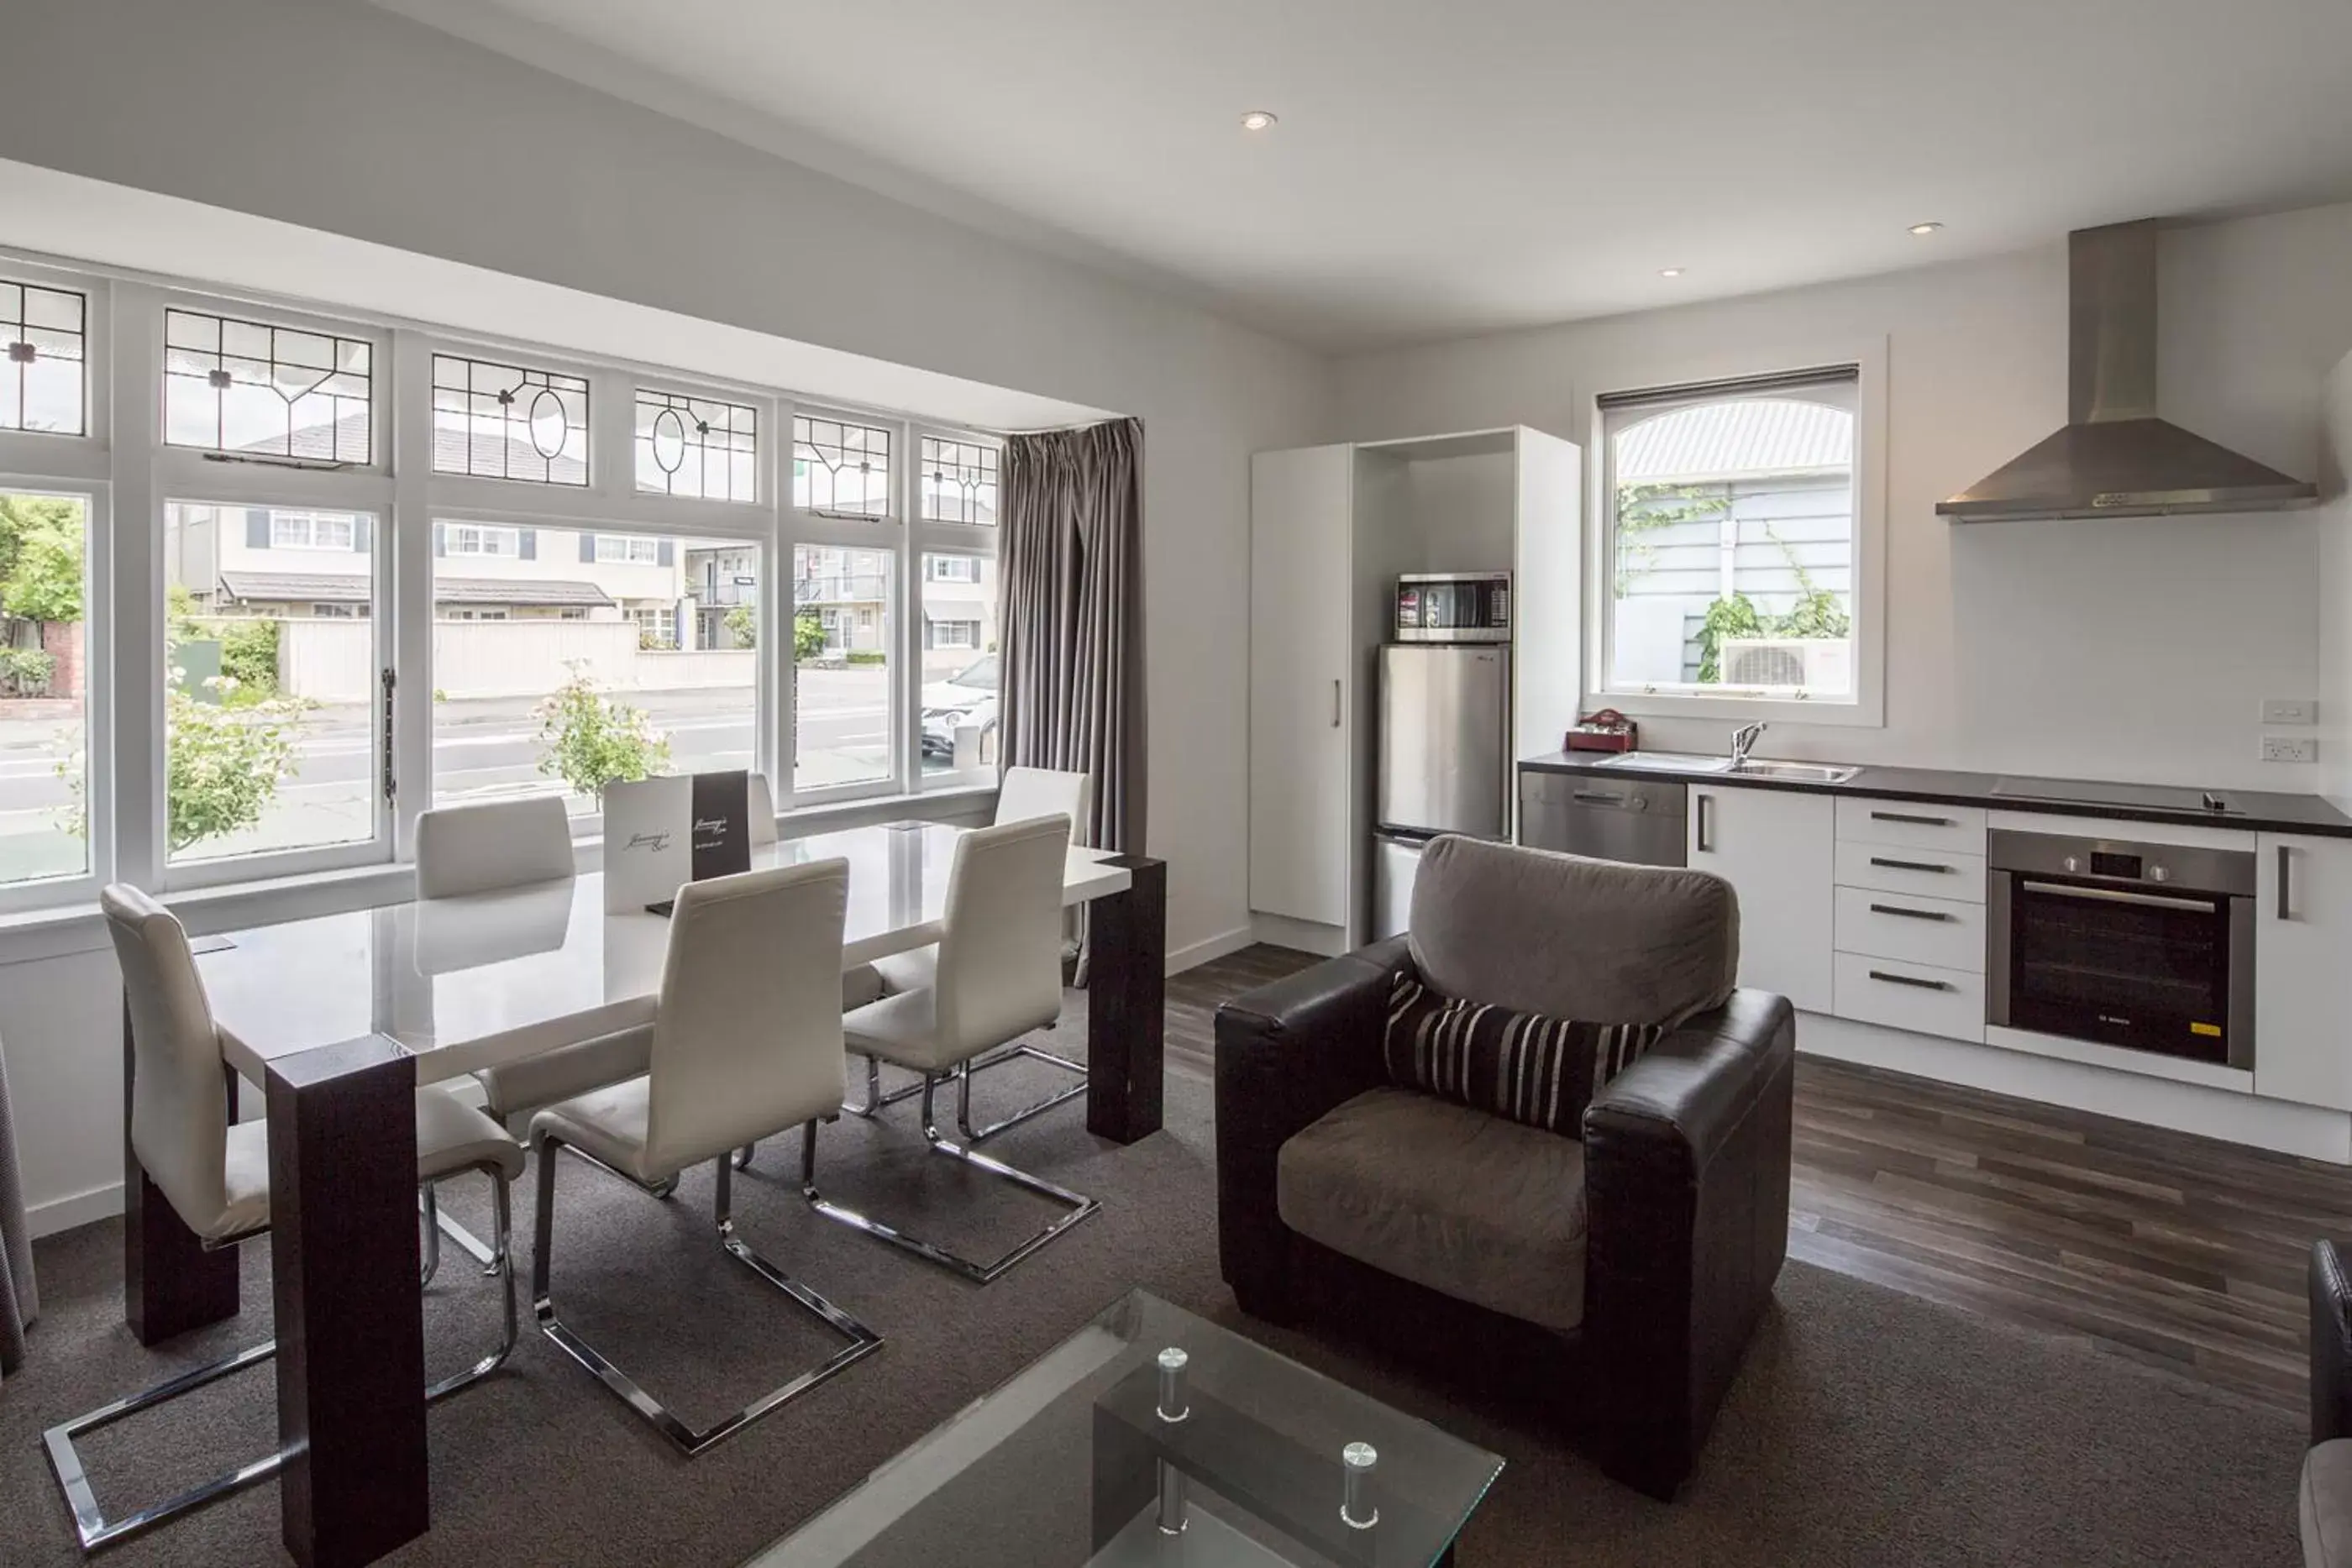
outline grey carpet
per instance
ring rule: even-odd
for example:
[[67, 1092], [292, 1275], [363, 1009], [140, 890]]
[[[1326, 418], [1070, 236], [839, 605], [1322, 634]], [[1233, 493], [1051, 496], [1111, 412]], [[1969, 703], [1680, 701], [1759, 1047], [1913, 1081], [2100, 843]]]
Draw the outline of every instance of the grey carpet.
[[[1216, 1274], [1208, 1086], [1172, 1077], [1166, 1132], [1124, 1150], [1088, 1138], [1069, 1109], [998, 1139], [991, 1152], [1106, 1200], [1102, 1213], [982, 1291], [808, 1215], [791, 1148], [773, 1143], [737, 1188], [739, 1226], [753, 1245], [886, 1334], [883, 1351], [702, 1459], [681, 1461], [530, 1327], [506, 1373], [432, 1409], [434, 1531], [388, 1561], [405, 1565], [513, 1562], [635, 1567], [738, 1563], [1139, 1282], [1504, 1454], [1509, 1467], [1462, 1542], [1465, 1568], [1528, 1564], [2294, 1564], [2294, 1485], [2303, 1441], [2294, 1417], [2123, 1361], [1793, 1262], [1684, 1500], [1667, 1508], [1617, 1488], [1531, 1423], [1489, 1416], [1377, 1359], [1241, 1319]], [[782, 1300], [719, 1258], [708, 1237], [709, 1173], [663, 1205], [573, 1164], [562, 1178], [554, 1294], [566, 1317], [660, 1396], [705, 1420], [809, 1364], [828, 1347]], [[267, 1249], [247, 1250], [245, 1316], [161, 1354], [137, 1349], [120, 1320], [120, 1227], [110, 1222], [40, 1244], [45, 1311], [25, 1371], [0, 1390], [0, 1559], [11, 1568], [76, 1563], [68, 1521], [38, 1448], [42, 1426], [268, 1333]], [[896, 1216], [976, 1254], [1004, 1244], [1051, 1211], [921, 1153], [908, 1103], [882, 1128], [849, 1122], [824, 1131], [820, 1181], [836, 1199]], [[269, 1374], [257, 1371], [90, 1441], [102, 1498], [147, 1500], [269, 1444]], [[266, 1486], [106, 1556], [109, 1566], [281, 1562], [275, 1488]], [[496, 1336], [495, 1289], [454, 1255], [427, 1299], [428, 1354], [437, 1371], [467, 1361]], [[1044, 1086], [1044, 1069], [1025, 1065], [994, 1074], [984, 1101], [999, 1109]], [[450, 1189], [450, 1207], [481, 1228], [488, 1214], [477, 1190]]]

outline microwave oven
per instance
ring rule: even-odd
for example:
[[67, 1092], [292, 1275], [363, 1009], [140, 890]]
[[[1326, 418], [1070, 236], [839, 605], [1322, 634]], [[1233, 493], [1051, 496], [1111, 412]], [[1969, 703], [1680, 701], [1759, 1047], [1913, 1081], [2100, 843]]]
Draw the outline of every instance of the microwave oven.
[[1511, 585], [1508, 572], [1481, 573], [1419, 573], [1400, 575], [1393, 589], [1391, 640], [1409, 643], [1507, 643], [1511, 637]]

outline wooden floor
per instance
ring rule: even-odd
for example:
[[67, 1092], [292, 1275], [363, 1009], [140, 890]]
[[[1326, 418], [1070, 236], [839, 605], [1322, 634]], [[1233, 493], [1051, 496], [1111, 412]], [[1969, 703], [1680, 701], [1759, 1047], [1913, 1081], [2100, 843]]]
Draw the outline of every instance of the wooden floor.
[[[1798, 1070], [1790, 1256], [1927, 1298], [2078, 1341], [2299, 1411], [2305, 1399], [2305, 1251], [2316, 1237], [2352, 1238], [2352, 1170], [1876, 1071], [1805, 1058]], [[1205, 1070], [1219, 1001], [1314, 962], [1308, 956], [1262, 945], [1182, 974], [1169, 982], [1168, 1041], [1171, 1052]]]

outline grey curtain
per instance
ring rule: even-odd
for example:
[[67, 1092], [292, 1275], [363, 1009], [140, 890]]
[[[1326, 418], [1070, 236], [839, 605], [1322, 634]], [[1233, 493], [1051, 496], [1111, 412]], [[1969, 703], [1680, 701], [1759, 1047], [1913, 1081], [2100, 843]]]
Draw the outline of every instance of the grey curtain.
[[1006, 763], [1087, 772], [1093, 779], [1092, 822], [1077, 825], [1081, 841], [1105, 850], [1144, 852], [1146, 805], [1140, 477], [1142, 431], [1139, 421], [1126, 420], [1078, 430], [1010, 437], [1004, 457], [1001, 552], [1005, 592], [1000, 726]]
[[29, 1239], [12, 1120], [5, 1056], [0, 1054], [0, 1379], [20, 1368], [26, 1351], [26, 1330], [38, 1312]]

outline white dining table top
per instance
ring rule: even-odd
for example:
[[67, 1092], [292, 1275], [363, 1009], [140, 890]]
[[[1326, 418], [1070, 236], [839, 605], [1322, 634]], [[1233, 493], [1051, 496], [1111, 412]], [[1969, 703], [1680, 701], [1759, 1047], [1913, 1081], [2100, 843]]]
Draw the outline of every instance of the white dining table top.
[[[672, 922], [653, 913], [605, 914], [603, 875], [593, 875], [457, 898], [416, 901], [277, 924], [199, 941], [197, 961], [228, 1061], [245, 1077], [259, 1082], [270, 1060], [370, 1034], [385, 1035], [416, 1054], [419, 1083], [440, 1081], [652, 1020]], [[754, 868], [844, 857], [849, 863], [844, 968], [939, 941], [955, 844], [964, 830], [931, 822], [843, 830], [754, 848]], [[1073, 847], [1065, 870], [1065, 905], [1126, 891], [1132, 879], [1109, 852]]]

